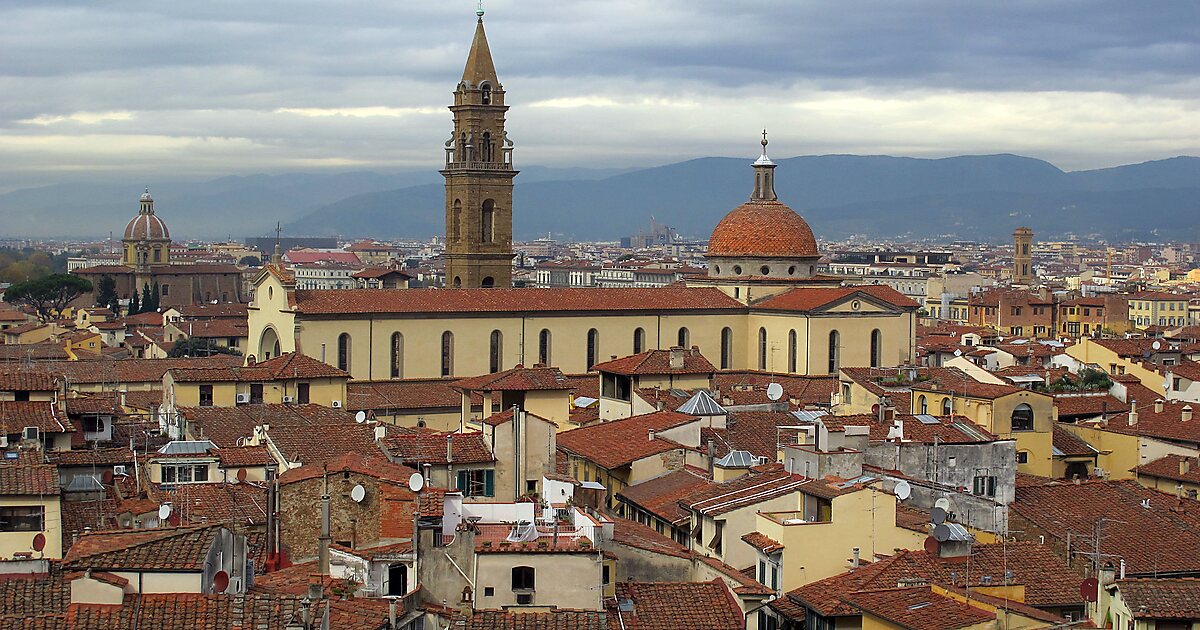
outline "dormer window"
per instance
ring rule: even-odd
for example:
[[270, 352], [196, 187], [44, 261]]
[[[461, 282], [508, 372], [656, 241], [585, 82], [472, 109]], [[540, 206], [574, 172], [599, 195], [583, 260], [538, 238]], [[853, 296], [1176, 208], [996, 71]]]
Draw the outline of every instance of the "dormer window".
[[491, 104], [491, 100], [492, 90], [490, 84], [484, 83], [480, 86], [481, 92], [481, 100], [482, 104], [486, 105]]

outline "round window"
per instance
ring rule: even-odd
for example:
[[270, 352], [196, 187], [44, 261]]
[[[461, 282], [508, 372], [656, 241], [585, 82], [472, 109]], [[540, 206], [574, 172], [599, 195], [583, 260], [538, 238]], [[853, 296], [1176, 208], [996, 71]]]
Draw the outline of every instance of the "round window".
[[796, 271], [796, 267], [791, 265], [788, 269], [788, 274], [791, 275], [795, 275]]
[[733, 271], [735, 275], [741, 275], [742, 273], [742, 269], [740, 265], [736, 265], [733, 267]]
[[268, 286], [268, 299], [272, 299], [273, 297], [273, 287]]
[[858, 310], [861, 308], [861, 304], [859, 300], [855, 300], [851, 302], [851, 306], [852, 310]]
[[770, 274], [770, 267], [765, 265], [760, 268], [761, 275], [766, 276]]
[[721, 269], [719, 265], [715, 266], [714, 267], [714, 272], [717, 276], [718, 275], [721, 273]]

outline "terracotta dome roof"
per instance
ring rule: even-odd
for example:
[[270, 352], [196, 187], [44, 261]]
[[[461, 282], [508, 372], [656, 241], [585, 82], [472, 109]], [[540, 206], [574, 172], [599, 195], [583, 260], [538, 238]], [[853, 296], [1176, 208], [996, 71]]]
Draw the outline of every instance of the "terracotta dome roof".
[[820, 257], [812, 230], [802, 217], [786, 205], [778, 201], [754, 200], [739, 206], [727, 214], [716, 227], [711, 235], [707, 256], [712, 257]]
[[169, 231], [164, 222], [155, 215], [146, 213], [137, 215], [128, 224], [124, 233], [124, 240], [161, 240], [170, 238]]

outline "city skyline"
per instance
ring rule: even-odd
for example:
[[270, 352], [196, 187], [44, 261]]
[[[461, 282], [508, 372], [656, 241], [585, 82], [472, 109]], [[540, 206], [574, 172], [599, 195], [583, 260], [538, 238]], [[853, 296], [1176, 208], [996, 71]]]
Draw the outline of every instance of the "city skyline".
[[[709, 155], [743, 156], [751, 152], [746, 139], [765, 125], [778, 156], [833, 153], [933, 156], [1010, 152], [1039, 157], [1071, 171], [1200, 153], [1200, 133], [1191, 122], [1200, 104], [1194, 5], [1171, 2], [1152, 14], [1120, 6], [1048, 7], [1025, 2], [984, 10], [939, 3], [901, 9], [876, 3], [831, 8], [809, 3], [769, 2], [739, 8], [711, 2], [553, 4], [486, 2], [490, 37], [513, 108], [510, 123], [519, 165], [634, 167]], [[0, 161], [10, 180], [42, 184], [85, 173], [178, 178], [316, 169], [367, 170], [435, 168], [451, 124], [445, 104], [461, 66], [475, 6], [469, 1], [430, 6], [377, 7], [314, 3], [304, 6], [210, 4], [184, 8], [128, 3], [96, 10], [84, 4], [7, 3], [0, 80], [9, 96], [0, 115]]]

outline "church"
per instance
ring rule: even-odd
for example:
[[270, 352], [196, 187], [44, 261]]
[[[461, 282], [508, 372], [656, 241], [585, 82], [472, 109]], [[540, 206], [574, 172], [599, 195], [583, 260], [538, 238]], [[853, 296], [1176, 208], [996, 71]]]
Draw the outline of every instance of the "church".
[[496, 73], [481, 15], [451, 107], [454, 129], [445, 145], [446, 289], [303, 290], [280, 264], [271, 264], [258, 276], [249, 313], [250, 352], [262, 361], [286, 352], [301, 352], [347, 371], [358, 380], [473, 376], [536, 363], [554, 366], [567, 373], [582, 373], [611, 358], [673, 347], [697, 348], [720, 369], [750, 369], [806, 375], [835, 375], [840, 367], [901, 365], [913, 362], [917, 304], [887, 286], [842, 286], [842, 279], [821, 275], [817, 243], [808, 222], [777, 198], [774, 183], [776, 166], [768, 156], [765, 131], [759, 158], [752, 165], [749, 201], [730, 211], [715, 227], [708, 246], [708, 274], [659, 289], [512, 289], [513, 145], [505, 129], [505, 93]]
[[[122, 239], [122, 264], [85, 267], [71, 272], [90, 281], [97, 288], [101, 279], [107, 276], [114, 280], [118, 296], [123, 300], [129, 300], [136, 294], [141, 295], [145, 286], [159, 293], [159, 305], [163, 308], [213, 302], [242, 302], [242, 283], [241, 270], [233, 264], [181, 264], [172, 260], [172, 242], [168, 226], [155, 212], [154, 201], [148, 189], [139, 197], [139, 212], [127, 224]], [[94, 293], [80, 298], [79, 303], [90, 305], [95, 303]]]

